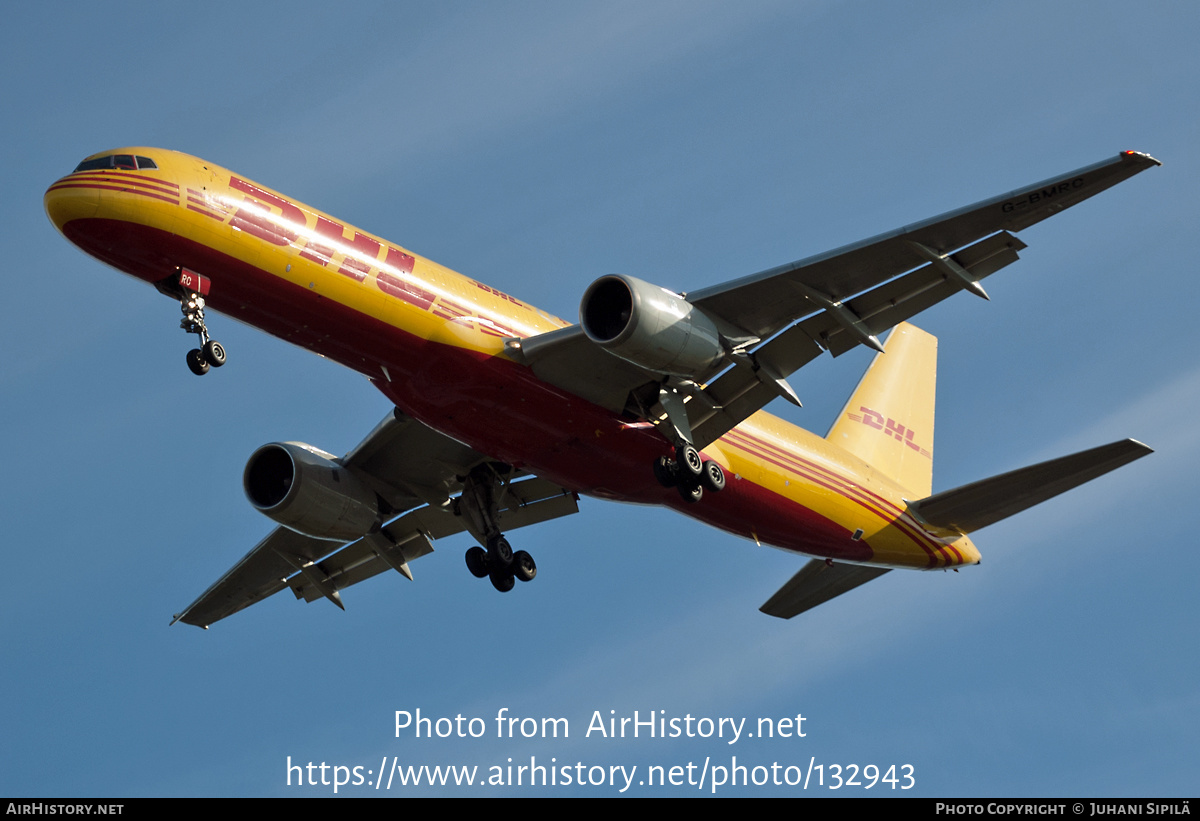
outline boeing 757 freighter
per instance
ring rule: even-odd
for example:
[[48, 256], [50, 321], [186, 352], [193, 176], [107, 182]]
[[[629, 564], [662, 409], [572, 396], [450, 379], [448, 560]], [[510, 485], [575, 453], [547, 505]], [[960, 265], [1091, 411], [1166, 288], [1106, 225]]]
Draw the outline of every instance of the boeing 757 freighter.
[[[285, 588], [309, 602], [323, 597], [342, 607], [341, 590], [392, 568], [411, 580], [410, 562], [432, 552], [432, 542], [465, 531], [478, 543], [465, 552], [468, 570], [504, 593], [537, 575], [531, 553], [511, 548], [506, 532], [576, 512], [580, 495], [670, 507], [743, 538], [812, 558], [760, 608], [770, 616], [792, 617], [895, 568], [942, 569], [977, 564], [981, 555], [967, 535], [1151, 452], [1144, 444], [1128, 439], [935, 494], [931, 485], [937, 340], [906, 320], [960, 291], [987, 299], [982, 280], [1016, 260], [1025, 246], [1016, 233], [1159, 163], [1133, 151], [1021, 189], [829, 252], [683, 294], [624, 274], [602, 276], [585, 289], [575, 325], [207, 161], [173, 151], [136, 146], [93, 154], [47, 190], [44, 207], [63, 236], [88, 254], [151, 285], [181, 306], [183, 329], [199, 338], [185, 362], [199, 376], [226, 364], [227, 352], [208, 332], [209, 307], [365, 374], [395, 407], [362, 442], [341, 458], [301, 441], [268, 443], [252, 454], [243, 474], [246, 496], [278, 526], [174, 620], [205, 627]], [[835, 357], [862, 344], [879, 353], [824, 439], [767, 414], [760, 409], [776, 398], [800, 404], [788, 376], [827, 350]]]

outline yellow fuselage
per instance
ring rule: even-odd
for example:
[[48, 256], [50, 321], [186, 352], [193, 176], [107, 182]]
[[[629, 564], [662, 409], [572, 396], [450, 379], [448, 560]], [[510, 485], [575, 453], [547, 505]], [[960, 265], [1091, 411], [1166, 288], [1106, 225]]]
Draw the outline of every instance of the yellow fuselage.
[[538, 335], [569, 324], [522, 301], [193, 156], [159, 149], [130, 147], [119, 152], [153, 158], [155, 169], [117, 168], [74, 172], [53, 184], [44, 196], [47, 213], [61, 232], [81, 249], [133, 276], [164, 287], [185, 267], [211, 279], [209, 306], [362, 372], [404, 412], [488, 455], [583, 493], [630, 502], [663, 504], [759, 543], [834, 559], [917, 569], [978, 563], [979, 553], [965, 535], [932, 532], [906, 512], [906, 500], [922, 496], [922, 489], [907, 488], [830, 442], [760, 411], [704, 450], [725, 468], [728, 486], [695, 506], [656, 484], [648, 465], [670, 447], [659, 434], [542, 382], [508, 354], [504, 340]]

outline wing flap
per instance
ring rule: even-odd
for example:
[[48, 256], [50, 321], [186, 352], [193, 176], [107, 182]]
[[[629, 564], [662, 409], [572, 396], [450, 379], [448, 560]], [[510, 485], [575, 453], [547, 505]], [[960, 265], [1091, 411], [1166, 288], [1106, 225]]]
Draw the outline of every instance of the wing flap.
[[411, 577], [411, 571], [406, 572], [408, 563], [434, 551], [427, 536], [412, 525], [413, 514], [430, 509], [423, 508], [398, 519], [380, 533], [387, 532], [388, 536], [374, 534], [354, 542], [315, 565], [320, 574], [297, 573], [286, 582], [297, 598], [310, 602], [328, 596], [328, 590], [338, 591], [392, 569]]
[[[855, 333], [876, 336], [964, 289], [966, 282], [952, 276], [932, 262], [847, 302], [845, 306], [860, 326], [857, 332], [847, 327], [845, 317], [838, 318], [835, 310], [829, 308], [796, 324], [756, 348], [747, 359], [722, 374], [703, 390], [704, 401], [687, 403], [696, 446], [705, 447], [781, 394], [774, 382], [785, 378], [828, 348], [835, 357], [864, 341]], [[1017, 238], [1002, 231], [950, 256], [951, 262], [975, 283], [1017, 260], [1019, 251], [1027, 246]]]
[[780, 395], [780, 389], [767, 377], [763, 379], [749, 366], [728, 371], [704, 391], [701, 398], [694, 399], [686, 405], [693, 434], [693, 444], [701, 450], [718, 439]]
[[[963, 290], [966, 284], [933, 264], [929, 264], [864, 293], [846, 303], [852, 314], [859, 318], [868, 332], [877, 336]], [[977, 282], [1018, 260], [1018, 252], [1028, 246], [1008, 232], [1000, 232], [949, 256], [957, 267], [970, 277], [969, 282]], [[857, 346], [862, 341], [850, 333], [826, 311], [800, 323], [809, 335], [821, 340], [835, 357]]]
[[823, 560], [815, 559], [807, 563], [759, 609], [762, 613], [784, 619], [789, 619], [830, 600], [888, 572], [888, 568], [839, 563], [830, 564]]
[[1131, 438], [1064, 457], [1044, 462], [939, 493], [909, 504], [909, 510], [922, 521], [934, 527], [963, 534], [971, 533], [1040, 503], [1151, 453], [1151, 448]]
[[[350, 544], [315, 565], [319, 573], [297, 573], [287, 583], [297, 597], [310, 602], [329, 596], [329, 590], [338, 591], [392, 569], [412, 579], [407, 563], [434, 551], [430, 541], [466, 531], [465, 519], [447, 508], [422, 507], [395, 520], [380, 531]], [[548, 480], [533, 478], [509, 485], [498, 505], [500, 522], [505, 532], [579, 512], [576, 496]]]

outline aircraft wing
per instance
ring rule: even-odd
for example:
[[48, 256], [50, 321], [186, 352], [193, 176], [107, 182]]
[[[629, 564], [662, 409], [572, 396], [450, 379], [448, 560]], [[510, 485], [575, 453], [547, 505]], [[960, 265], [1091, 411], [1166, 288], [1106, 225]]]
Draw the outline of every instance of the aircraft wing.
[[[708, 383], [689, 397], [688, 414], [698, 448], [713, 441], [778, 395], [798, 401], [784, 379], [826, 349], [836, 356], [862, 343], [881, 351], [878, 335], [961, 290], [987, 297], [979, 281], [1016, 260], [1025, 244], [1012, 235], [1159, 163], [1147, 154], [1126, 151], [1113, 158], [869, 239], [722, 284], [681, 295], [738, 343], [724, 362], [712, 372], [693, 375], [696, 383]], [[625, 361], [591, 343], [577, 325], [521, 341], [526, 361], [543, 380], [614, 410], [647, 408], [648, 384], [661, 382], [663, 376]]]
[[813, 300], [813, 292], [839, 303], [906, 271], [932, 263], [927, 248], [941, 257], [999, 231], [1018, 232], [1108, 188], [1160, 162], [1143, 153], [1127, 151], [1113, 158], [908, 226], [819, 255], [774, 268], [725, 284], [692, 292], [686, 296], [692, 304], [731, 321], [764, 339], [797, 319], [822, 308], [820, 299]]
[[[350, 543], [317, 539], [279, 526], [196, 600], [172, 620], [205, 627], [288, 587], [307, 602], [323, 597], [342, 607], [339, 590], [392, 568], [411, 579], [408, 563], [433, 551], [430, 541], [467, 530], [463, 517], [456, 515], [451, 496], [462, 490], [461, 477], [489, 458], [401, 413], [397, 410], [386, 417], [365, 439], [338, 462], [372, 487], [396, 514], [408, 512], [373, 533]], [[554, 484], [534, 477], [508, 483], [498, 505], [501, 521], [509, 530], [578, 511], [575, 496]], [[525, 476], [518, 472], [509, 479]]]

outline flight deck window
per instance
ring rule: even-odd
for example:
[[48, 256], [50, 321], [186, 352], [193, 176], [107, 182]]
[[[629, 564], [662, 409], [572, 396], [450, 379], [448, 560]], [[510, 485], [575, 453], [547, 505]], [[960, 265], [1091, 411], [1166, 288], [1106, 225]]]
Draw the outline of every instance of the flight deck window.
[[113, 158], [110, 154], [110, 156], [83, 161], [75, 168], [75, 172], [108, 169], [113, 167]]
[[158, 169], [157, 165], [151, 158], [140, 156], [135, 157], [131, 155], [117, 154], [83, 161], [75, 168], [73, 173], [84, 171], [115, 169]]

